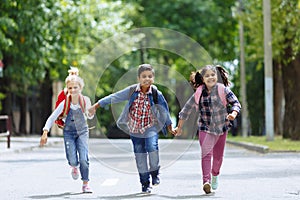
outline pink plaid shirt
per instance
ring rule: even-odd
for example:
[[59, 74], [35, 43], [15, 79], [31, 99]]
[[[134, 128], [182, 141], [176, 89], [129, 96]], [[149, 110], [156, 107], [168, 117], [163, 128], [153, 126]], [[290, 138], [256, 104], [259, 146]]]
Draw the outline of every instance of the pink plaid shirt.
[[140, 91], [137, 98], [135, 99], [130, 108], [129, 115], [129, 122], [128, 126], [131, 133], [144, 133], [146, 129], [153, 126], [153, 116], [151, 110], [150, 102], [147, 93], [145, 95], [144, 93]]

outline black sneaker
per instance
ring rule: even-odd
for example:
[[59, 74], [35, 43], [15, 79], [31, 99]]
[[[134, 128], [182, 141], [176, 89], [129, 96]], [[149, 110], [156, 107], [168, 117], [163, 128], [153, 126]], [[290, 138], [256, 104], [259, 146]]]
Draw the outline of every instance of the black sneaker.
[[159, 185], [160, 184], [160, 180], [158, 176], [154, 177], [152, 177], [152, 185], [155, 186]]
[[151, 193], [151, 187], [150, 189], [149, 185], [142, 185], [142, 192], [145, 193]]

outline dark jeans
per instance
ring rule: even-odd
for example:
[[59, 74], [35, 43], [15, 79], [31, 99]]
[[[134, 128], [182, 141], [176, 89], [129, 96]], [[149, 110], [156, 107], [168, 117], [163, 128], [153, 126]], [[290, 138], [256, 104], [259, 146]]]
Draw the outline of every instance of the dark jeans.
[[[158, 175], [159, 167], [160, 169], [159, 162], [159, 158], [158, 139], [158, 135], [157, 131], [155, 127], [151, 127], [144, 133], [146, 137], [140, 137], [141, 135], [140, 133], [138, 137], [133, 136], [135, 135], [131, 133], [131, 138], [135, 155], [136, 163], [140, 178], [140, 182], [144, 185], [149, 184], [150, 173], [152, 177], [156, 177]], [[148, 158], [149, 160], [149, 167], [148, 164]], [[149, 135], [149, 137], [146, 136]]]

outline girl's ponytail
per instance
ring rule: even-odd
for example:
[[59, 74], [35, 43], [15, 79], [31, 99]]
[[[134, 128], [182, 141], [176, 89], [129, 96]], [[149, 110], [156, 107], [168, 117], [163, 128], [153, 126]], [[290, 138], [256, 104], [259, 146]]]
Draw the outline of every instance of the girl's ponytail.
[[195, 88], [199, 87], [200, 85], [204, 84], [202, 75], [201, 74], [198, 70], [195, 75]]
[[[230, 83], [228, 77], [228, 73], [224, 68], [219, 65], [216, 65], [216, 68], [219, 72], [220, 76], [222, 80], [222, 82], [226, 87], [230, 85]], [[220, 79], [219, 81], [221, 81]]]

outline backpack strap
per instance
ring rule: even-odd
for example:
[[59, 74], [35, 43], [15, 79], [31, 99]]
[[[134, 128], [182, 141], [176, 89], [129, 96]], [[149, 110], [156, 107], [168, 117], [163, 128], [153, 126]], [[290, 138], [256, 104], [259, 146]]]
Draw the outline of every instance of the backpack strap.
[[158, 104], [158, 93], [156, 88], [152, 87], [152, 92], [154, 104]]
[[197, 104], [199, 104], [199, 101], [202, 94], [203, 89], [203, 85], [200, 85], [196, 90], [194, 96], [196, 105]]
[[133, 84], [135, 85], [130, 86], [129, 95], [128, 94], [128, 99], [130, 99], [130, 98], [134, 92], [137, 86], [137, 84]]
[[[225, 86], [223, 84], [217, 83], [218, 94], [221, 100], [223, 105], [226, 107], [227, 105], [227, 101], [225, 91]], [[197, 104], [199, 104], [199, 101], [202, 94], [203, 89], [203, 85], [200, 85], [196, 90], [194, 96], [196, 105]]]
[[[64, 105], [63, 111], [62, 112], [59, 117], [61, 119], [65, 117], [68, 113], [70, 109], [71, 100], [71, 98], [72, 100], [71, 95], [68, 95], [65, 100]], [[83, 113], [85, 112], [86, 104], [85, 100], [83, 95], [79, 95], [79, 104]]]
[[223, 105], [226, 107], [227, 105], [227, 101], [225, 91], [225, 86], [223, 84], [217, 83], [218, 93], [219, 96], [221, 100]]
[[83, 95], [79, 95], [79, 102], [82, 112], [85, 113], [86, 103]]
[[[158, 104], [158, 93], [156, 88], [154, 87], [150, 87], [152, 88], [152, 92], [154, 104]], [[135, 85], [130, 86], [130, 90], [128, 98], [130, 98], [134, 92], [137, 86], [137, 84], [133, 84]]]
[[70, 109], [71, 97], [71, 95], [68, 95], [65, 99], [63, 111], [60, 116], [60, 118], [64, 118], [68, 113]]

